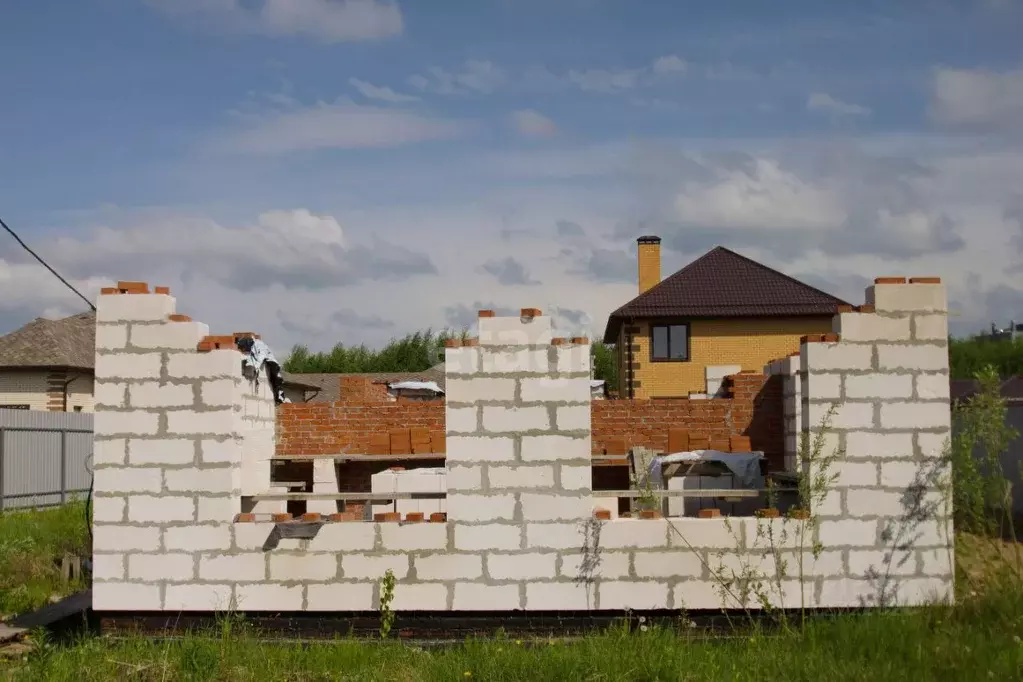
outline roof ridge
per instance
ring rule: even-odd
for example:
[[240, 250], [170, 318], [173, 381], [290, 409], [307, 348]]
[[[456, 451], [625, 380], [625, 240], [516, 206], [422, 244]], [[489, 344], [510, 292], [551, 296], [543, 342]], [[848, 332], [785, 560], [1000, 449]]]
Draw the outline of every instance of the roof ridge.
[[711, 251], [718, 250], [726, 252], [751, 264], [752, 265], [768, 271], [775, 275], [779, 276], [795, 284], [812, 290], [825, 296], [833, 299], [839, 303], [846, 303], [846, 302], [818, 288], [804, 282], [775, 268], [771, 267], [742, 254], [722, 246], [717, 246]]

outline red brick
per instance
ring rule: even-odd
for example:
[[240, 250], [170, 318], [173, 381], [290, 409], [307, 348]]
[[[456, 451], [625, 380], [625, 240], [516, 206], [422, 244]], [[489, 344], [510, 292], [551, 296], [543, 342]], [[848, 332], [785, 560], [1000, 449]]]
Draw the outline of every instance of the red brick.
[[423, 522], [425, 518], [424, 512], [407, 512], [405, 518], [405, 522]]
[[117, 289], [123, 293], [142, 294], [149, 294], [149, 288], [148, 283], [144, 282], [120, 281], [117, 284]]
[[661, 512], [657, 510], [648, 510], [639, 510], [640, 518], [645, 519], [655, 519], [662, 518]]
[[478, 318], [491, 318], [495, 316], [495, 312], [492, 310], [478, 310]]
[[121, 294], [120, 290], [115, 287], [103, 287], [100, 291], [100, 295], [110, 295]]
[[573, 337], [569, 340], [571, 344], [584, 345], [589, 343], [589, 339], [586, 337]]
[[430, 514], [429, 521], [435, 523], [442, 522], [446, 522], [447, 518], [446, 513], [442, 512], [434, 512]]
[[862, 313], [875, 313], [875, 306], [872, 304], [864, 304], [857, 307], [857, 312]]
[[940, 284], [941, 282], [940, 277], [909, 277], [909, 283], [914, 284]]
[[728, 438], [717, 438], [709, 440], [709, 449], [724, 452], [730, 452], [731, 450], [730, 442]]
[[450, 338], [445, 340], [444, 345], [448, 348], [457, 348], [462, 346], [462, 340], [460, 339]]
[[390, 454], [411, 454], [411, 443], [410, 434], [408, 429], [394, 429], [389, 432], [390, 444]]
[[879, 277], [874, 279], [874, 285], [885, 284], [906, 284], [906, 277]]
[[717, 518], [721, 516], [720, 510], [715, 508], [706, 508], [698, 510], [698, 518], [704, 519]]
[[160, 295], [170, 295], [170, 288], [166, 286], [156, 286], [154, 289], [154, 293]]
[[690, 436], [690, 450], [703, 450], [710, 449], [710, 438], [701, 436]]
[[563, 345], [567, 343], [567, 338], [561, 337], [554, 337], [551, 341], [551, 345]]
[[593, 511], [593, 518], [600, 520], [611, 520], [611, 511], [606, 509], [598, 508]]
[[756, 510], [755, 515], [761, 518], [779, 518], [780, 514], [779, 510], [775, 508], [766, 508], [762, 509]]
[[255, 514], [251, 513], [240, 513], [236, 515], [235, 520], [236, 523], [255, 522]]
[[168, 316], [168, 321], [175, 322], [189, 322], [193, 320], [190, 316], [182, 314], [172, 314]]
[[293, 517], [290, 513], [276, 513], [272, 515], [272, 520], [275, 522], [286, 522], [291, 521]]
[[379, 522], [400, 522], [401, 518], [401, 514], [398, 512], [384, 512], [380, 513], [374, 513], [374, 521]]
[[730, 436], [730, 448], [731, 452], [751, 452], [752, 450], [750, 437], [746, 436]]
[[302, 520], [308, 522], [316, 522], [321, 520], [322, 516], [320, 513], [312, 512], [307, 512], [302, 515]]
[[522, 308], [520, 312], [520, 316], [528, 318], [538, 317], [542, 316], [541, 310], [536, 308]]

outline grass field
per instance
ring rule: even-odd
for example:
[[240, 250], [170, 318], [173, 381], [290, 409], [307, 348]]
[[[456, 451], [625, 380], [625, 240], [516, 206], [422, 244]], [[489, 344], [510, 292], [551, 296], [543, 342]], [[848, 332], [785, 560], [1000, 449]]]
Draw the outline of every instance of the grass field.
[[1005, 585], [958, 607], [940, 607], [839, 617], [813, 623], [803, 632], [786, 632], [775, 636], [752, 635], [725, 641], [687, 637], [656, 629], [632, 635], [613, 630], [572, 643], [548, 643], [534, 647], [514, 640], [488, 639], [441, 651], [423, 651], [398, 644], [368, 644], [346, 641], [300, 645], [263, 644], [239, 625], [225, 625], [224, 630], [169, 643], [138, 639], [114, 642], [91, 638], [71, 647], [41, 646], [25, 660], [0, 669], [10, 680], [378, 680], [388, 682], [406, 680], [651, 680], [806, 681], [951, 680], [1019, 679], [1023, 664], [1023, 590]]
[[[395, 643], [369, 644], [348, 640], [300, 645], [265, 644], [243, 621], [227, 618], [220, 629], [175, 641], [84, 639], [72, 645], [48, 644], [44, 638], [33, 638], [31, 651], [22, 657], [0, 661], [0, 679], [15, 680], [391, 680], [745, 680], [770, 682], [774, 680], [950, 680], [1019, 679], [1023, 670], [1023, 584], [1007, 569], [1014, 565], [1015, 547], [975, 536], [960, 536], [956, 545], [961, 564], [960, 605], [871, 613], [811, 621], [805, 629], [769, 634], [756, 632], [727, 640], [714, 640], [653, 628], [635, 635], [615, 629], [573, 642], [525, 642], [492, 637], [444, 650], [425, 651]], [[0, 603], [7, 612], [22, 612], [81, 586], [61, 584], [57, 561], [65, 551], [76, 551], [87, 544], [81, 505], [60, 509], [0, 515]]]
[[0, 513], [0, 616], [21, 613], [39, 608], [54, 598], [63, 597], [82, 588], [80, 583], [67, 584], [62, 581], [59, 561], [66, 553], [87, 554], [89, 545], [84, 502], [75, 502], [64, 506], [34, 511], [11, 511]]

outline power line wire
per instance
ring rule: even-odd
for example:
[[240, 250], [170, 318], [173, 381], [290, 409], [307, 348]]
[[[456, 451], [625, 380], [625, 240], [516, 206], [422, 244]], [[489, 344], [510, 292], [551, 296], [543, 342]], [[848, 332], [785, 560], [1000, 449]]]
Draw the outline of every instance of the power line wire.
[[0, 217], [0, 226], [12, 236], [24, 250], [32, 256], [52, 274], [87, 304], [92, 311], [96, 311], [95, 305], [64, 278], [58, 273], [26, 244]]

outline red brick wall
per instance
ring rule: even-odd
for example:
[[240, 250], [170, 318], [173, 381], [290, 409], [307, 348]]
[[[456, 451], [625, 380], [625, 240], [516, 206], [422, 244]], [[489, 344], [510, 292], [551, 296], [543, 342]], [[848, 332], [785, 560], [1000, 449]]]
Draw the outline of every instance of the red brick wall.
[[692, 435], [724, 440], [733, 435], [746, 435], [750, 437], [753, 450], [765, 452], [771, 470], [782, 467], [784, 440], [780, 377], [768, 377], [758, 374], [740, 374], [732, 378], [731, 388], [732, 398], [693, 400], [681, 398], [597, 401], [592, 402], [593, 453], [601, 453], [609, 440], [624, 437], [626, 448], [641, 446], [663, 450], [667, 449], [669, 428], [685, 428]]
[[[686, 428], [694, 436], [725, 438], [734, 435], [749, 435], [753, 450], [766, 452], [769, 470], [781, 469], [783, 461], [783, 427], [780, 377], [768, 377], [757, 374], [740, 374], [731, 379], [732, 398], [698, 400], [682, 399], [612, 400], [592, 401], [593, 453], [602, 453], [609, 438], [624, 438], [626, 447], [639, 446], [666, 449], [669, 428]], [[366, 454], [369, 436], [400, 428], [419, 427], [442, 431], [445, 423], [444, 401], [399, 400], [395, 402], [380, 403], [371, 399], [357, 402], [284, 404], [278, 410], [277, 454]], [[341, 469], [343, 490], [368, 491], [370, 475], [396, 462], [345, 463]], [[407, 468], [414, 466], [436, 466], [438, 462], [406, 463]]]
[[421, 427], [443, 431], [445, 423], [444, 402], [399, 399], [395, 402], [372, 402], [300, 403], [284, 404], [278, 408], [277, 425], [277, 454], [332, 455], [346, 453], [365, 454], [371, 434], [387, 433], [390, 429]]

